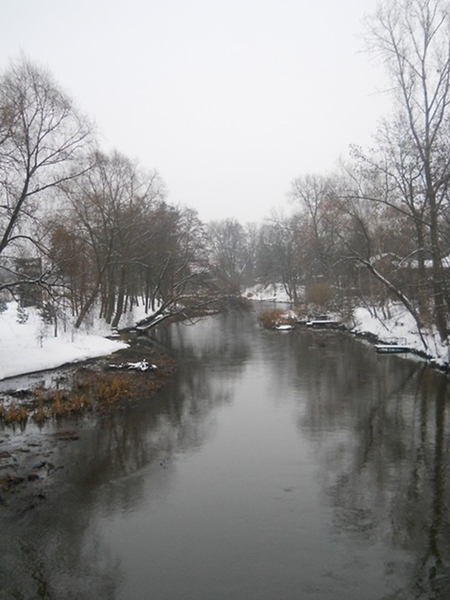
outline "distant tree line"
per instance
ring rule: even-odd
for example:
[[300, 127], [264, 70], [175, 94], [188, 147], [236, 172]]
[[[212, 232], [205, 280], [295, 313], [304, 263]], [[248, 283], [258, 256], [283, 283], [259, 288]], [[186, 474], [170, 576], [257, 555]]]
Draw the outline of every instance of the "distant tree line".
[[304, 302], [323, 308], [346, 308], [359, 301], [386, 311], [391, 299], [401, 302], [421, 327], [436, 326], [442, 341], [448, 339], [450, 302], [450, 116], [450, 8], [447, 0], [386, 0], [366, 22], [367, 47], [386, 66], [394, 104], [391, 115], [379, 124], [371, 149], [352, 148], [349, 160], [333, 175], [308, 174], [297, 177], [290, 186], [291, 208], [288, 215], [275, 214], [261, 224], [241, 224], [233, 218], [202, 224], [194, 211], [168, 203], [163, 182], [156, 171], [148, 171], [118, 152], [104, 153], [98, 147], [92, 126], [46, 72], [25, 60], [13, 65], [0, 78], [0, 291], [46, 305], [47, 315], [70, 310], [78, 327], [96, 306], [107, 323], [116, 326], [124, 312], [139, 303], [154, 314], [147, 324], [236, 295], [253, 283], [282, 283], [293, 302]]
[[[292, 182], [290, 193], [293, 209], [288, 216], [274, 216], [259, 227], [245, 230], [236, 223], [216, 224], [212, 231], [216, 240], [233, 239], [218, 253], [218, 264], [230, 263], [221, 270], [238, 283], [257, 278], [260, 282], [282, 281], [293, 301], [302, 299], [326, 307], [349, 306], [356, 300], [386, 309], [389, 300], [400, 301], [414, 317], [419, 328], [435, 325], [442, 341], [449, 336], [450, 288], [450, 6], [445, 0], [389, 0], [379, 4], [377, 12], [366, 21], [366, 37], [368, 48], [386, 66], [393, 98], [392, 115], [381, 122], [369, 151], [355, 146], [348, 161], [335, 173], [327, 176], [312, 174], [300, 176]], [[239, 259], [233, 258], [230, 248], [239, 249]]]

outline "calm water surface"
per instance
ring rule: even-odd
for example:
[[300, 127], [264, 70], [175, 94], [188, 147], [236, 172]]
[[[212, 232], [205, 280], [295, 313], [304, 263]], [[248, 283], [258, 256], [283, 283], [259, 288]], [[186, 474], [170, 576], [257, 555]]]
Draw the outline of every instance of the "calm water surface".
[[179, 360], [175, 379], [156, 397], [146, 399], [121, 414], [84, 427], [81, 441], [67, 443], [60, 458], [65, 467], [59, 491], [34, 511], [2, 522], [0, 598], [156, 600], [397, 600], [450, 598], [449, 441], [448, 380], [419, 362], [393, 356], [377, 356], [373, 347], [339, 333], [298, 330], [290, 332], [265, 331], [258, 327], [255, 314], [230, 314], [187, 326], [179, 323], [161, 333], [159, 341]]

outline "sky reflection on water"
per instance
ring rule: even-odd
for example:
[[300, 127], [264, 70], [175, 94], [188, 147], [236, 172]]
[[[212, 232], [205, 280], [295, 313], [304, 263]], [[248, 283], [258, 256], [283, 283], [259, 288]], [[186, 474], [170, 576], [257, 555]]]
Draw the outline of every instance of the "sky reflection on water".
[[81, 443], [68, 445], [63, 458], [68, 470], [58, 495], [36, 511], [6, 526], [7, 552], [1, 544], [3, 563], [15, 566], [8, 576], [9, 593], [48, 598], [97, 598], [170, 600], [235, 599], [388, 600], [447, 598], [449, 590], [448, 465], [448, 380], [422, 364], [394, 357], [378, 357], [372, 348], [343, 334], [306, 331], [278, 332], [260, 330], [253, 314], [232, 314], [202, 321], [192, 328], [178, 323], [161, 335], [160, 342], [171, 347], [180, 364], [176, 376], [161, 393], [84, 431]]

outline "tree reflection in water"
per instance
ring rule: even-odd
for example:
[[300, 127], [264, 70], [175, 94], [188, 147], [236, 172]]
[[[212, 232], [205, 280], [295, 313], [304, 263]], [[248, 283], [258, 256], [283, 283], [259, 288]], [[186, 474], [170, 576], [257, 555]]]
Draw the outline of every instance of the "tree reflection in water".
[[[119, 590], [126, 589], [125, 553], [105, 541], [109, 528], [115, 532], [114, 543], [122, 544], [121, 527], [129, 527], [135, 510], [139, 519], [148, 519], [148, 511], [168, 499], [182, 508], [177, 526], [189, 531], [189, 523], [185, 524], [186, 496], [174, 499], [172, 493], [189, 458], [200, 453], [215, 435], [216, 422], [224, 412], [227, 418], [227, 433], [239, 431], [239, 451], [241, 496], [246, 521], [231, 522], [235, 501], [232, 486], [236, 455], [230, 451], [230, 463], [222, 464], [229, 504], [212, 512], [202, 535], [211, 543], [208, 530], [212, 523], [217, 536], [223, 532], [211, 516], [224, 516], [225, 537], [235, 549], [235, 537], [248, 528], [264, 542], [266, 533], [274, 534], [267, 516], [279, 517], [279, 554], [263, 543], [259, 544], [249, 573], [260, 573], [261, 551], [279, 562], [284, 584], [296, 598], [298, 582], [310, 583], [311, 598], [324, 598], [331, 587], [339, 599], [367, 575], [376, 581], [378, 569], [385, 572], [384, 600], [439, 599], [450, 598], [450, 554], [448, 462], [449, 440], [448, 379], [419, 362], [393, 357], [378, 357], [369, 346], [338, 333], [298, 330], [287, 334], [256, 329], [255, 320], [238, 314], [210, 321], [211, 326], [189, 327], [177, 324], [159, 333], [158, 342], [172, 349], [178, 360], [178, 372], [164, 390], [98, 422], [85, 422], [79, 442], [66, 443], [54, 462], [66, 466], [58, 472], [58, 486], [39, 507], [11, 520], [2, 516], [0, 546], [0, 598], [121, 598]], [[310, 531], [301, 520], [311, 516], [296, 513], [297, 504], [309, 507], [315, 522], [330, 519], [330, 534], [327, 521], [314, 551], [314, 530], [306, 543], [290, 531], [284, 538], [283, 525], [291, 522], [283, 507], [289, 506], [301, 533]], [[290, 561], [282, 552], [287, 545], [306, 560], [319, 549], [328, 553], [323, 565], [314, 563], [314, 575], [302, 573], [302, 567], [288, 572], [293, 584], [284, 577], [283, 564]], [[280, 455], [268, 435], [281, 442], [275, 429], [285, 419], [292, 426], [292, 410], [295, 416], [293, 438], [303, 443], [283, 446]], [[373, 556], [378, 563], [372, 573], [369, 568], [354, 577], [340, 573], [342, 547], [352, 555], [344, 566], [353, 571]], [[159, 527], [144, 529], [144, 550], [157, 561], [161, 542], [145, 532], [161, 532]], [[214, 560], [207, 546], [185, 563], [187, 582], [198, 557]], [[302, 489], [304, 474], [309, 482], [319, 474], [318, 498]], [[277, 570], [271, 571], [272, 561], [259, 576], [267, 583], [279, 582]], [[191, 507], [209, 491], [207, 478], [197, 480], [202, 490], [191, 497]], [[291, 460], [291, 447], [313, 454], [313, 459]], [[265, 411], [262, 433], [252, 437], [246, 430], [258, 428], [258, 410]], [[251, 389], [242, 390], [244, 375], [257, 390], [254, 398], [245, 399]], [[253, 549], [253, 539], [242, 536], [242, 546]], [[231, 439], [221, 437], [220, 452], [226, 451]], [[203, 506], [191, 514], [202, 524]], [[248, 585], [246, 570], [242, 564], [241, 585]], [[237, 392], [240, 400], [234, 414], [231, 408]], [[233, 422], [233, 415], [250, 420], [243, 423]], [[171, 590], [171, 569], [164, 580]], [[218, 499], [214, 492], [208, 496], [209, 505]], [[247, 523], [257, 513], [262, 521]], [[214, 561], [219, 577], [227, 578]], [[208, 465], [211, 471], [219, 465], [213, 460]], [[284, 416], [272, 425], [271, 417]], [[275, 405], [279, 413], [268, 410]]]
[[[448, 378], [433, 371], [426, 365], [401, 359], [389, 360], [377, 365], [382, 374], [374, 379], [371, 364], [373, 358], [359, 342], [334, 336], [327, 339], [333, 350], [326, 352], [304, 351], [304, 343], [288, 354], [297, 377], [303, 380], [308, 389], [306, 405], [302, 405], [298, 423], [301, 430], [312, 437], [322, 456], [322, 475], [323, 491], [333, 509], [335, 530], [338, 535], [351, 536], [356, 540], [377, 541], [381, 536], [413, 558], [413, 568], [402, 554], [397, 562], [391, 561], [387, 569], [404, 569], [410, 584], [388, 597], [397, 600], [450, 598], [450, 544], [449, 435]], [[348, 346], [359, 344], [359, 352], [349, 351]]]
[[156, 499], [167, 493], [173, 476], [174, 464], [171, 459], [176, 453], [192, 450], [203, 444], [212, 431], [210, 418], [212, 409], [229, 401], [230, 372], [226, 379], [212, 382], [206, 362], [223, 359], [233, 365], [234, 377], [243, 368], [250, 352], [250, 347], [236, 341], [235, 332], [228, 336], [229, 344], [211, 342], [199, 352], [182, 336], [183, 326], [179, 324], [161, 333], [167, 344], [169, 335], [175, 338], [172, 343], [181, 358], [175, 376], [160, 393], [150, 398], [145, 398], [120, 412], [95, 422], [85, 423], [79, 442], [67, 444], [55, 459], [65, 466], [58, 478], [58, 487], [43, 505], [18, 517], [2, 516], [0, 546], [0, 598], [6, 600], [14, 598], [44, 598], [48, 600], [66, 598], [113, 599], [122, 576], [120, 562], [110, 556], [102, 540], [102, 532], [96, 528], [99, 510], [103, 519], [114, 518], [115, 511], [131, 511], [144, 492], [146, 478], [150, 475], [155, 483], [152, 491]]

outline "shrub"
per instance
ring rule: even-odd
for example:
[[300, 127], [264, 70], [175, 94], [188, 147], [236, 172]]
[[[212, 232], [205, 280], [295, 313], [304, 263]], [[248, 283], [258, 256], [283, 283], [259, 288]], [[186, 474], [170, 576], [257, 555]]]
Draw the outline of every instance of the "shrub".
[[305, 292], [306, 298], [307, 303], [313, 304], [321, 308], [327, 308], [335, 293], [334, 287], [328, 283], [323, 281], [312, 281], [307, 284]]
[[1, 404], [0, 417], [0, 421], [4, 422], [5, 425], [9, 425], [14, 427], [16, 424], [23, 425], [27, 422], [28, 416], [27, 410], [23, 406], [18, 406], [13, 402], [7, 409]]

